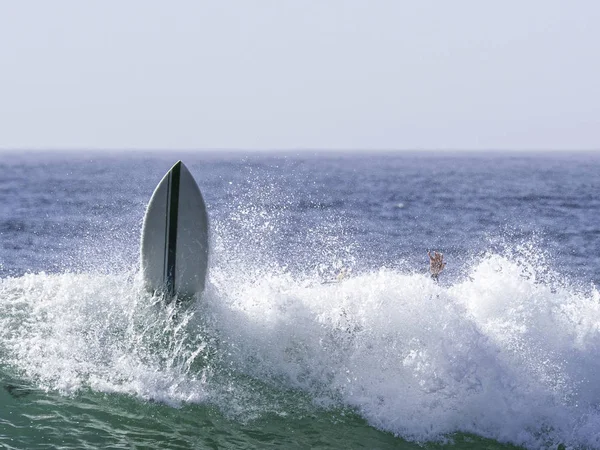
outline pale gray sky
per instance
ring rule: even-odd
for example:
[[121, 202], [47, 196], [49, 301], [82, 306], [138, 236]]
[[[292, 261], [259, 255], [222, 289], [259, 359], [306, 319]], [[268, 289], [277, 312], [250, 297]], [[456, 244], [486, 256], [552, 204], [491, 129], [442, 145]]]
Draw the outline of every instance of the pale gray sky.
[[0, 148], [119, 148], [356, 149], [600, 149], [600, 2], [592, 0], [416, 1], [385, 0], [125, 1], [34, 1], [0, 0]]

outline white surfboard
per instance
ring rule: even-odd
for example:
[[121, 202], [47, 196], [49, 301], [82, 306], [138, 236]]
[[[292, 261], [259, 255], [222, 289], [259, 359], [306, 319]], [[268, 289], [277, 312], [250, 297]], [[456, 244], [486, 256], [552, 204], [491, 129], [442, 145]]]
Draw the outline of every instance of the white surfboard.
[[146, 209], [141, 236], [141, 268], [145, 286], [151, 291], [157, 291], [165, 294], [169, 300], [176, 296], [180, 299], [190, 297], [202, 292], [204, 288], [208, 261], [208, 218], [204, 201], [199, 188], [193, 177], [185, 165], [180, 160], [170, 169], [157, 186]]

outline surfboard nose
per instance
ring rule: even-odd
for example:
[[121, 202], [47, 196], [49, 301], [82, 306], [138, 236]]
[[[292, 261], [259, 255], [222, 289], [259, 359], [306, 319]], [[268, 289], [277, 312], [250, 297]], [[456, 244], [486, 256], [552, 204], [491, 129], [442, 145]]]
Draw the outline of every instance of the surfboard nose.
[[203, 198], [197, 183], [181, 160], [176, 162], [163, 178], [156, 188], [147, 207], [142, 229], [141, 244], [141, 265], [144, 281], [148, 289], [165, 293], [170, 298], [176, 296], [191, 297], [204, 290], [208, 259], [208, 216]]

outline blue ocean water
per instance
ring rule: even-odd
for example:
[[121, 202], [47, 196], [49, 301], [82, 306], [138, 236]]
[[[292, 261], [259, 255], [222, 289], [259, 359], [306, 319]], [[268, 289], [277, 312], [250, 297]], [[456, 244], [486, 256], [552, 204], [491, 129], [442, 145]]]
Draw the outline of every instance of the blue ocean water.
[[[3, 152], [0, 161], [0, 446], [8, 448], [413, 448], [505, 448], [514, 445], [529, 448], [600, 448], [600, 153], [283, 153]], [[208, 283], [204, 294], [181, 310], [143, 291], [138, 271], [140, 230], [145, 207], [158, 181], [177, 159], [182, 159], [194, 175], [204, 195], [210, 219], [211, 244]], [[428, 275], [427, 250], [443, 251], [447, 265], [437, 284]], [[344, 268], [349, 274], [338, 283], [329, 283]]]

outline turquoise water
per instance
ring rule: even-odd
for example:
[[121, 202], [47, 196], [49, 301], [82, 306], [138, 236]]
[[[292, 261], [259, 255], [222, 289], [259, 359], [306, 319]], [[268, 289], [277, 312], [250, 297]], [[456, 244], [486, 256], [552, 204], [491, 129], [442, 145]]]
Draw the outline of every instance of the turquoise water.
[[4, 448], [58, 447], [67, 448], [198, 448], [358, 448], [437, 449], [449, 446], [466, 449], [479, 449], [516, 448], [489, 440], [461, 434], [449, 436], [444, 444], [416, 444], [407, 442], [371, 427], [354, 412], [341, 410], [323, 411], [289, 417], [274, 414], [246, 423], [226, 418], [217, 409], [201, 405], [185, 405], [179, 408], [173, 408], [159, 403], [141, 402], [129, 397], [106, 394], [81, 393], [75, 398], [32, 391], [21, 384], [13, 392], [17, 397], [2, 393], [2, 404], [19, 412], [3, 419], [2, 425], [7, 425], [0, 443]]
[[[60, 155], [2, 155], [0, 185], [4, 200], [0, 214], [0, 447], [11, 448], [473, 448], [600, 448], [600, 369], [599, 216], [600, 158], [590, 154], [501, 156], [337, 155], [305, 156], [183, 155], [205, 196], [211, 220], [211, 262], [206, 292], [179, 309], [144, 291], [138, 269], [139, 235], [144, 208], [157, 182], [173, 162], [170, 155], [86, 155], [75, 157]], [[443, 250], [449, 265], [437, 284], [427, 275], [427, 249]], [[340, 283], [328, 283], [344, 266], [350, 273]]]

